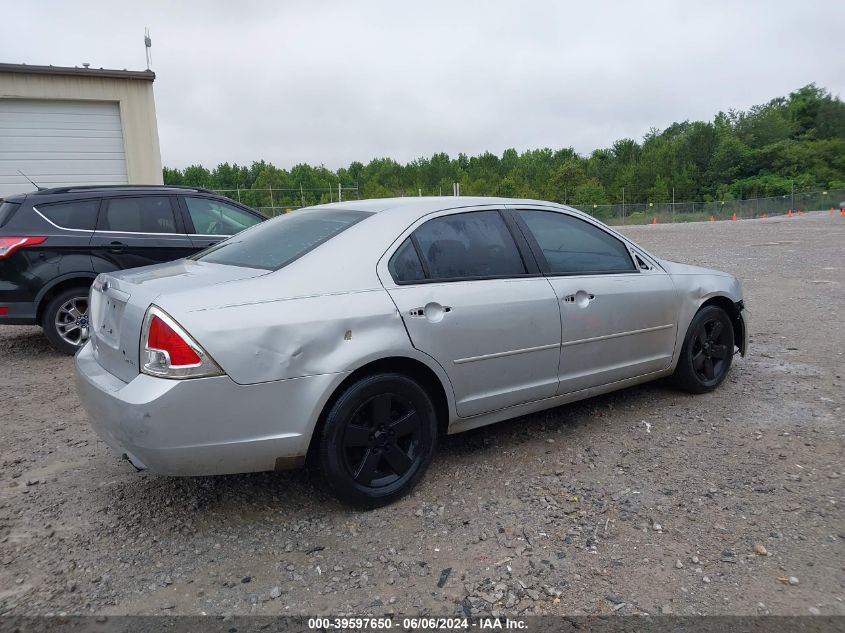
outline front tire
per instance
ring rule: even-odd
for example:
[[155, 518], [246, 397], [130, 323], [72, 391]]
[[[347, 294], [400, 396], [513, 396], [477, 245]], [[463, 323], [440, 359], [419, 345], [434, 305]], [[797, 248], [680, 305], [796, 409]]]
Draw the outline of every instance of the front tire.
[[730, 369], [734, 352], [734, 332], [731, 320], [727, 313], [720, 307], [711, 305], [703, 308], [695, 316], [689, 326], [673, 378], [674, 384], [682, 390], [697, 394], [713, 391], [724, 381]]
[[423, 387], [409, 377], [395, 373], [383, 373], [365, 377], [350, 385], [333, 404], [322, 427], [312, 465], [325, 487], [340, 500], [356, 507], [371, 508], [389, 504], [408, 493], [424, 474], [433, 458], [437, 440], [437, 420], [433, 403]]
[[83, 346], [87, 338], [83, 333], [89, 328], [88, 301], [88, 288], [80, 286], [64, 290], [51, 299], [46, 306], [42, 318], [41, 324], [46, 337], [54, 349], [62, 354], [73, 355]]

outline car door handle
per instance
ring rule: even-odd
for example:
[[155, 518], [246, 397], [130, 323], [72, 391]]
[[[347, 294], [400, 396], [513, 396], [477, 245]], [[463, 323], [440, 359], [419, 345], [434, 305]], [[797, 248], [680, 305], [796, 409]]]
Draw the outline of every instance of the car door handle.
[[120, 253], [124, 251], [127, 245], [120, 241], [112, 241], [109, 245], [109, 251], [113, 253]]
[[449, 306], [444, 306], [435, 302], [430, 302], [423, 307], [419, 307], [409, 310], [409, 315], [413, 317], [423, 317], [432, 322], [438, 322], [443, 319], [444, 314], [451, 312], [452, 308]]
[[572, 303], [577, 305], [580, 307], [586, 307], [591, 301], [595, 299], [595, 295], [582, 290], [579, 290], [578, 292], [568, 295], [563, 298], [563, 303]]

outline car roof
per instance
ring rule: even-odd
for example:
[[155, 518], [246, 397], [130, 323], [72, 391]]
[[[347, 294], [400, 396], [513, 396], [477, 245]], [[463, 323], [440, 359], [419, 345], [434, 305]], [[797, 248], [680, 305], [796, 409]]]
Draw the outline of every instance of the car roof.
[[329, 209], [359, 211], [378, 213], [394, 211], [418, 211], [420, 215], [443, 210], [486, 205], [512, 205], [553, 206], [558, 207], [563, 206], [552, 202], [537, 200], [499, 197], [474, 196], [433, 196], [429, 197], [406, 197], [359, 200], [319, 205], [310, 208], [319, 209]]
[[319, 205], [307, 209], [362, 211], [392, 216], [400, 216], [403, 221], [414, 221], [434, 212], [484, 206], [520, 206], [545, 207], [571, 213], [583, 217], [591, 217], [568, 206], [548, 201], [499, 197], [471, 196], [433, 196], [431, 197], [407, 197], [359, 200]]
[[27, 194], [36, 196], [45, 195], [71, 193], [106, 192], [109, 193], [126, 191], [148, 193], [162, 191], [185, 191], [209, 193], [215, 193], [205, 188], [175, 185], [76, 185], [74, 186], [68, 186], [43, 189]]
[[[533, 199], [475, 196], [446, 196], [418, 197], [410, 196], [406, 197], [358, 200], [320, 205], [298, 210], [297, 212], [319, 210], [363, 211], [371, 213], [382, 220], [384, 224], [392, 227], [388, 232], [402, 230], [427, 215], [438, 212], [487, 206], [498, 207], [517, 207], [521, 206], [546, 209], [569, 214], [593, 224], [597, 224], [623, 241], [633, 244], [631, 240], [613, 228], [606, 225], [594, 217], [570, 206], [555, 202]], [[657, 258], [637, 244], [637, 248], [653, 259]]]
[[78, 199], [101, 196], [118, 195], [126, 193], [134, 195], [151, 195], [173, 193], [194, 193], [214, 196], [220, 198], [225, 197], [211, 190], [199, 187], [171, 185], [75, 185], [69, 186], [49, 188], [6, 196], [5, 201], [16, 203], [22, 203], [28, 198], [44, 202], [48, 201], [52, 202], [63, 199]]

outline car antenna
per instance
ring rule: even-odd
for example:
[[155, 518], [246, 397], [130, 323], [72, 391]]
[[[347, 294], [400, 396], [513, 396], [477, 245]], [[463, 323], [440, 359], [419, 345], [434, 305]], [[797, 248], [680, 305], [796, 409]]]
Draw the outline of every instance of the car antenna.
[[46, 189], [45, 188], [38, 185], [27, 176], [21, 171], [17, 170], [20, 175], [21, 175], [35, 187], [39, 191], [43, 191]]

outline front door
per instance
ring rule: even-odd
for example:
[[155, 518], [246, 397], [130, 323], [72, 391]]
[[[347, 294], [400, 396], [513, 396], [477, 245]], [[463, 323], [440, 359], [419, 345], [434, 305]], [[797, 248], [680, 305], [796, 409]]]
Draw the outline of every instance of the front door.
[[534, 262], [526, 262], [499, 210], [484, 210], [443, 215], [427, 221], [415, 230], [392, 255], [389, 266], [390, 276], [384, 283], [403, 319], [413, 345], [438, 361], [448, 375], [454, 390], [458, 416], [465, 417], [553, 396], [556, 392], [560, 339], [560, 313], [556, 296], [547, 280], [538, 274]]
[[680, 299], [668, 274], [654, 266], [637, 266], [624, 242], [597, 225], [567, 213], [545, 210], [519, 210], [517, 214], [546, 272], [560, 304], [562, 337], [558, 393], [564, 394], [666, 369], [670, 365], [675, 344]]
[[207, 198], [199, 196], [184, 196], [182, 200], [187, 231], [194, 246], [198, 249], [208, 248], [231, 236], [259, 223], [262, 219], [255, 214], [214, 198]]

